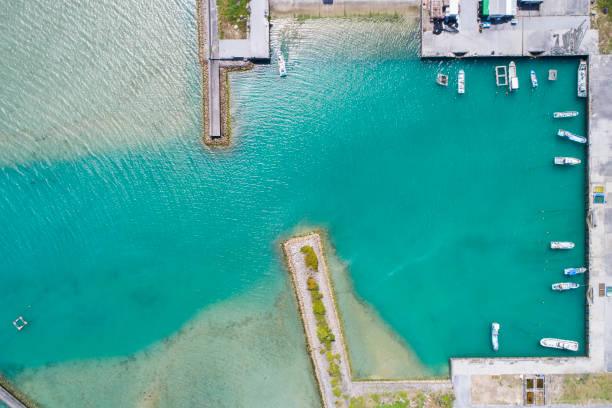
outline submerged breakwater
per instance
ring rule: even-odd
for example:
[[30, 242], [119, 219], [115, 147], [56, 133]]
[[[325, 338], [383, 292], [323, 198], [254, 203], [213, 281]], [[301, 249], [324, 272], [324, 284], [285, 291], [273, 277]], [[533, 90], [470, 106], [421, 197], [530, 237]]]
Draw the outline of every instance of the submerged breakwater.
[[[16, 23], [0, 27], [1, 69], [10, 86], [2, 90], [0, 126], [0, 225], [0, 273], [3, 281], [0, 315], [0, 371], [34, 400], [49, 406], [70, 406], [73, 394], [93, 406], [189, 406], [191, 401], [209, 401], [216, 406], [284, 406], [289, 396], [299, 395], [294, 406], [310, 407], [317, 398], [302, 331], [278, 245], [298, 225], [326, 227], [339, 255], [330, 265], [332, 275], [349, 270], [346, 296], [338, 289], [338, 300], [356, 377], [446, 375], [450, 356], [490, 356], [488, 327], [492, 320], [502, 323], [499, 355], [558, 355], [537, 345], [539, 337], [567, 337], [583, 342], [584, 292], [552, 293], [549, 284], [562, 280], [562, 267], [580, 266], [584, 259], [584, 167], [562, 170], [551, 165], [554, 154], [584, 158], [584, 149], [556, 138], [552, 110], [579, 110], [581, 115], [562, 123], [569, 130], [584, 134], [584, 102], [575, 98], [575, 60], [517, 60], [522, 89], [512, 96], [494, 86], [493, 61], [419, 61], [417, 23], [401, 19], [275, 20], [272, 50], [285, 52], [289, 77], [279, 80], [276, 66], [258, 65], [252, 71], [230, 74], [233, 148], [212, 154], [201, 143], [201, 68], [198, 64], [196, 2], [150, 5], [135, 0], [120, 7], [108, 1], [91, 8], [78, 2], [27, 9], [12, 3], [7, 12]], [[354, 336], [366, 320], [383, 328], [375, 332], [403, 347], [414, 364], [406, 370], [388, 365], [373, 350], [379, 341]], [[536, 69], [541, 79], [549, 67], [559, 70], [559, 79], [532, 92], [527, 85], [529, 69]], [[549, 240], [573, 240], [577, 247], [568, 253], [549, 252]], [[467, 94], [457, 98], [453, 82], [459, 68], [465, 69]], [[438, 70], [451, 74], [451, 87], [439, 88], [433, 81]], [[22, 314], [30, 324], [20, 333], [9, 323]], [[163, 373], [189, 373], [163, 379]]]

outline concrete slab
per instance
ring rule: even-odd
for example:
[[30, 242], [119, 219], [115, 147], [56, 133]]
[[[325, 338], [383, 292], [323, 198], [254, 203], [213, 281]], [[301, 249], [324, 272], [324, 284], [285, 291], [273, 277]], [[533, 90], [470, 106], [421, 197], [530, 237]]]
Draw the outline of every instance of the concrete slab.
[[221, 121], [220, 90], [220, 81], [219, 60], [210, 60], [208, 66], [209, 71], [208, 74], [209, 89], [208, 87], [209, 107], [209, 133], [211, 138], [221, 137]]
[[269, 41], [269, 24], [268, 17], [269, 13], [268, 0], [251, 0], [247, 7], [250, 9], [249, 20], [249, 29], [246, 40], [221, 40], [219, 43], [219, 53], [217, 58], [226, 59], [269, 60], [270, 56]]
[[4, 387], [0, 386], [0, 401], [1, 401], [0, 405], [1, 407], [3, 402], [7, 407], [12, 408], [26, 408], [26, 406], [16, 399], [12, 394], [7, 391]]

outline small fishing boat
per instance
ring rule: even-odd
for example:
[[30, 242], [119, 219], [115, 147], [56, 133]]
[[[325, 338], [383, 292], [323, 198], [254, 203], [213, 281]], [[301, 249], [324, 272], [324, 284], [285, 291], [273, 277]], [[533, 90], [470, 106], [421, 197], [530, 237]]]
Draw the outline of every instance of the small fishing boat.
[[448, 86], [448, 76], [441, 73], [438, 73], [436, 80], [436, 82], [440, 85], [444, 86]]
[[465, 92], [465, 74], [464, 70], [460, 69], [458, 75], [458, 93], [460, 94], [464, 94]]
[[558, 339], [545, 338], [539, 341], [543, 348], [544, 347], [555, 348], [563, 350], [578, 351], [578, 347], [579, 345], [577, 341], [566, 340]]
[[548, 75], [548, 80], [551, 81], [555, 81], [557, 78], [557, 70], [550, 69]]
[[567, 138], [567, 139], [578, 143], [582, 143], [583, 144], [587, 142], [587, 140], [585, 137], [577, 135], [565, 130], [561, 129], [559, 129], [557, 135], [561, 137]]
[[491, 326], [491, 336], [492, 346], [495, 351], [497, 351], [499, 347], [498, 337], [500, 326], [497, 322], [493, 322]]
[[509, 90], [511, 91], [515, 90], [519, 88], [519, 84], [517, 75], [516, 74], [516, 64], [512, 60], [509, 64], [508, 74], [509, 78]]
[[562, 112], [554, 112], [553, 115], [554, 118], [565, 118], [578, 116], [579, 112], [577, 111], [566, 111]]
[[530, 76], [533, 88], [537, 88], [538, 87], [538, 83], [535, 71], [533, 70], [530, 71]]
[[554, 160], [554, 164], [557, 165], [576, 165], [581, 163], [581, 160], [576, 158], [570, 157], [555, 157]]
[[574, 248], [575, 244], [573, 242], [553, 241], [550, 243], [551, 249], [570, 249]]
[[565, 268], [564, 270], [564, 274], [567, 275], [571, 276], [584, 273], [588, 270], [587, 269], [586, 267], [580, 267], [576, 268]]
[[574, 341], [566, 340], [551, 338], [542, 338], [539, 343], [544, 347], [560, 349], [568, 350], [573, 351], [577, 351], [579, 347], [579, 343]]
[[571, 282], [564, 282], [560, 283], [556, 283], [552, 285], [552, 290], [559, 291], [564, 291], [578, 288], [581, 286], [577, 283]]
[[283, 53], [279, 53], [277, 58], [278, 64], [279, 76], [281, 77], [285, 77], [287, 74], [286, 70], [286, 66], [284, 58], [282, 54]]
[[577, 76], [577, 96], [583, 98], [587, 96], [587, 64], [585, 60], [581, 60], [579, 66]]

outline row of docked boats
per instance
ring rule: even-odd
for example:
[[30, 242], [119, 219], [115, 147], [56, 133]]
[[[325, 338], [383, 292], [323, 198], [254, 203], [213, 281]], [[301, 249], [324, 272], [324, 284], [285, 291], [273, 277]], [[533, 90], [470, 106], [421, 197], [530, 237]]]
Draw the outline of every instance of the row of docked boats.
[[[544, 347], [551, 348], [566, 350], [571, 351], [578, 351], [579, 347], [579, 343], [575, 341], [553, 338], [542, 338], [540, 341], [540, 345]], [[492, 347], [494, 351], [499, 351], [499, 336], [500, 324], [494, 321], [491, 325], [491, 341]]]

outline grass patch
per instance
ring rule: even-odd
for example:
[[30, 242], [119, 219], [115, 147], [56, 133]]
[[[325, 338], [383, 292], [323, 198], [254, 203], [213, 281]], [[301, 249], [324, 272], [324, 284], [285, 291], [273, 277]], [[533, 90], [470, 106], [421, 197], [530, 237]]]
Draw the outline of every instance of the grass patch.
[[603, 404], [612, 403], [612, 374], [588, 374], [584, 375], [569, 375], [564, 378], [563, 387], [563, 393], [558, 403], [577, 404]]
[[221, 39], [246, 39], [247, 20], [249, 14], [247, 10], [247, 0], [217, 0], [217, 4], [219, 21], [219, 35]]
[[[591, 9], [592, 13], [591, 22], [591, 28], [599, 30], [599, 51], [603, 54], [608, 54], [612, 53], [612, 14], [612, 0], [596, 0], [595, 4]], [[602, 13], [607, 6], [608, 10], [607, 14]]]
[[308, 268], [314, 272], [318, 271], [318, 259], [314, 250], [311, 246], [306, 245], [301, 248], [301, 251], [304, 255], [305, 263]]

